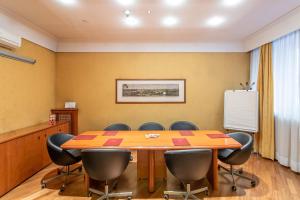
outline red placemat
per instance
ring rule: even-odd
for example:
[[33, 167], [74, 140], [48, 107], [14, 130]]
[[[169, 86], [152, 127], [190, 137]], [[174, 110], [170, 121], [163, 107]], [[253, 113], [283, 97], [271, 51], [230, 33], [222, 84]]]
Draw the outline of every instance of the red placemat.
[[105, 146], [119, 146], [121, 143], [123, 139], [119, 138], [114, 138], [116, 139], [109, 139], [102, 145]]
[[103, 136], [113, 136], [117, 135], [118, 131], [105, 131], [103, 134]]
[[173, 138], [172, 141], [175, 146], [190, 146], [190, 144], [186, 138]]
[[221, 133], [217, 134], [206, 134], [207, 136], [213, 139], [222, 138], [230, 138], [228, 135]]
[[180, 135], [183, 136], [194, 136], [194, 133], [193, 132], [188, 130], [183, 130], [185, 131], [180, 131]]
[[73, 138], [75, 140], [92, 140], [98, 135], [79, 135]]

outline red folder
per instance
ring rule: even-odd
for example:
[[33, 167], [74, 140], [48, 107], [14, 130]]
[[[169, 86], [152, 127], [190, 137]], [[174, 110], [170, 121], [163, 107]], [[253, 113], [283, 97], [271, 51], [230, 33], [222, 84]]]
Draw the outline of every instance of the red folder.
[[183, 130], [185, 131], [180, 131], [180, 135], [183, 136], [194, 136], [194, 133], [193, 132], [188, 130]]
[[109, 139], [102, 145], [105, 146], [119, 146], [121, 143], [123, 139], [119, 138], [115, 138], [113, 139]]
[[103, 136], [113, 136], [117, 135], [118, 131], [105, 131], [103, 134]]
[[190, 144], [186, 138], [173, 138], [172, 141], [175, 146], [190, 146]]
[[73, 138], [75, 140], [92, 140], [98, 135], [79, 135]]
[[223, 138], [231, 138], [227, 135], [222, 133], [218, 134], [205, 134], [212, 139]]

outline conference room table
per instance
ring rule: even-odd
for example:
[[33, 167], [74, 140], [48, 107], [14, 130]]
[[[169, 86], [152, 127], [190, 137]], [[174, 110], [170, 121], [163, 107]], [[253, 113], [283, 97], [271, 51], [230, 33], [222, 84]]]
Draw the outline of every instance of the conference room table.
[[[155, 180], [158, 176], [156, 175], [160, 173], [163, 178], [166, 178], [166, 169], [163, 157], [163, 152], [167, 150], [194, 149], [212, 149], [212, 160], [210, 169], [208, 173], [208, 179], [214, 191], [218, 191], [218, 149], [233, 148], [240, 148], [241, 144], [227, 135], [219, 131], [211, 130], [183, 131], [172, 131], [167, 130], [163, 131], [88, 131], [81, 134], [68, 141], [62, 145], [62, 149], [81, 149], [104, 148], [113, 148], [120, 149], [137, 150], [137, 168], [138, 177], [141, 178], [145, 169], [147, 170], [146, 178], [148, 179], [148, 192], [155, 192]], [[147, 138], [148, 134], [159, 134], [158, 138]], [[86, 178], [86, 187], [89, 187], [89, 178]], [[160, 168], [160, 172], [156, 170], [156, 167]], [[145, 158], [147, 159], [145, 163]]]

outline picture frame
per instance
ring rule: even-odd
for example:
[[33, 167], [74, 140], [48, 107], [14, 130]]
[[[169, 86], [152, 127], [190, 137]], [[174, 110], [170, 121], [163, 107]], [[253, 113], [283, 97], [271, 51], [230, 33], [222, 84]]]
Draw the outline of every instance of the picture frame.
[[116, 79], [116, 104], [139, 104], [172, 103], [186, 103], [186, 79]]

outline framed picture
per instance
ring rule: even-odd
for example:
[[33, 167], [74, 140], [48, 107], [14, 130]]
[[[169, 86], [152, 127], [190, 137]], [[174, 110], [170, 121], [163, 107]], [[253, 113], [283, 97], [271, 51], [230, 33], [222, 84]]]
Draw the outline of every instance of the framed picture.
[[116, 103], [186, 103], [186, 88], [185, 83], [186, 83], [185, 79], [116, 79]]

